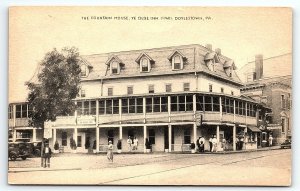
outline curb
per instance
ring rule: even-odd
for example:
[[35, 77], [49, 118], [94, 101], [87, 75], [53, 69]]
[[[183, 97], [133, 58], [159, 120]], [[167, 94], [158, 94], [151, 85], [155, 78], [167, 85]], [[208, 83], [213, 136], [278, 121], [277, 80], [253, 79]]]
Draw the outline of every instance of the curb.
[[24, 170], [26, 169], [14, 170], [8, 170], [8, 173], [12, 173], [25, 172], [31, 172], [46, 171], [57, 171], [72, 170], [82, 170], [82, 168], [65, 168], [59, 169], [43, 168], [40, 168], [36, 169], [28, 169]]

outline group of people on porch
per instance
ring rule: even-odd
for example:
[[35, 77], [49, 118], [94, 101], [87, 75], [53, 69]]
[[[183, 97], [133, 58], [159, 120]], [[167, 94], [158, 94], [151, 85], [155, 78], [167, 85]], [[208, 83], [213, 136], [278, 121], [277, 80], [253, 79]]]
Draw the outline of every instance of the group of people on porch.
[[[217, 152], [218, 150], [218, 143], [216, 135], [212, 135], [209, 139], [208, 142], [209, 140], [209, 152]], [[205, 151], [205, 138], [201, 136], [197, 139], [196, 145], [197, 144], [198, 149], [199, 153], [204, 153]], [[222, 143], [221, 148], [223, 148], [225, 150], [226, 143], [226, 139], [224, 139], [226, 138], [222, 139]]]

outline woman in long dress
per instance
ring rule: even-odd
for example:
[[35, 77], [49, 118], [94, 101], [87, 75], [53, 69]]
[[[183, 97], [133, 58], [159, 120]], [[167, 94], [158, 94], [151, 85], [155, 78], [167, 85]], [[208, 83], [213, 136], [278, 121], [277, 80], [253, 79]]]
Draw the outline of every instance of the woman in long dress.
[[109, 141], [108, 146], [107, 153], [107, 157], [109, 161], [113, 162], [113, 148], [112, 141]]

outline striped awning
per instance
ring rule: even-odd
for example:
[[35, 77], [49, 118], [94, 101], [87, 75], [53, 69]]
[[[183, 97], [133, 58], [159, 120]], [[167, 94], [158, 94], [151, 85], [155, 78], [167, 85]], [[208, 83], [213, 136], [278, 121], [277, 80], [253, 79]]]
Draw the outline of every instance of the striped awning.
[[247, 128], [251, 130], [253, 132], [261, 132], [261, 130], [254, 126], [247, 126]]

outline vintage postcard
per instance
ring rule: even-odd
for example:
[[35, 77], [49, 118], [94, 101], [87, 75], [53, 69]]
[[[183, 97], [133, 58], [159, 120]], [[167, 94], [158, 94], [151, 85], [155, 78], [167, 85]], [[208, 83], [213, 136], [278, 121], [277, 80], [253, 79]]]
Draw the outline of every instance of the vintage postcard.
[[254, 186], [291, 186], [292, 96], [292, 9], [284, 7], [110, 7], [23, 7], [9, 7], [9, 44], [8, 163], [8, 184], [53, 185], [199, 185]]

